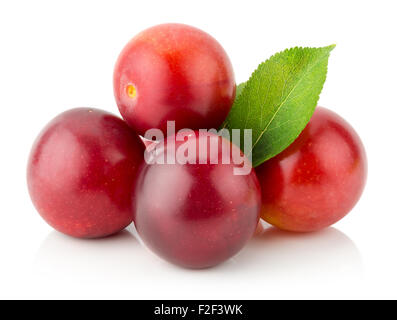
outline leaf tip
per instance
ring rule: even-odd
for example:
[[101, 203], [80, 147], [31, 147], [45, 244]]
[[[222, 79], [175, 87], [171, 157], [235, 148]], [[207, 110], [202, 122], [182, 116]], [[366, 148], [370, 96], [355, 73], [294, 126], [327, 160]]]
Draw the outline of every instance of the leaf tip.
[[332, 51], [336, 46], [336, 44], [332, 44], [326, 47], [327, 48], [330, 50], [328, 51]]

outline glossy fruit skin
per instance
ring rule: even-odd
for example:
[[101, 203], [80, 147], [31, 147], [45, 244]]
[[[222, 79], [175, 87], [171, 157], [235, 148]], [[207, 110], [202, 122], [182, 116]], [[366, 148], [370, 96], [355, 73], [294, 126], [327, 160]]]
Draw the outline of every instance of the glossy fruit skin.
[[[206, 268], [217, 265], [236, 254], [252, 236], [256, 229], [260, 212], [260, 186], [253, 168], [248, 175], [233, 175], [234, 164], [200, 164], [198, 159], [196, 164], [144, 164], [141, 170], [137, 184], [136, 195], [136, 213], [135, 224], [139, 234], [146, 245], [165, 260], [187, 268]], [[231, 142], [216, 135], [209, 134], [205, 137], [209, 142], [218, 139], [219, 143], [217, 153], [221, 155], [221, 146]], [[169, 147], [170, 141], [175, 141], [175, 136], [169, 136], [166, 141], [160, 143], [164, 150], [158, 154], [166, 154]], [[187, 143], [195, 143], [200, 139], [195, 131], [193, 138]], [[176, 149], [180, 145], [176, 141]]]
[[312, 119], [296, 141], [288, 148], [279, 155], [256, 168], [257, 175], [262, 187], [262, 204], [261, 217], [269, 223], [283, 230], [299, 232], [307, 232], [319, 230], [333, 224], [345, 216], [357, 203], [363, 191], [366, 182], [367, 172], [367, 159], [363, 145], [359, 137], [352, 127], [343, 119], [335, 113], [322, 107], [317, 107]]
[[[130, 126], [143, 136], [148, 129], [159, 128], [167, 135], [166, 125], [168, 120], [176, 121], [176, 133], [179, 129], [188, 128], [193, 129], [218, 128], [225, 119], [234, 101], [236, 88], [234, 75], [231, 63], [225, 51], [215, 39], [206, 33], [196, 28], [181, 24], [161, 24], [142, 31], [127, 44], [120, 54], [114, 70], [114, 94], [121, 114]], [[134, 88], [132, 93], [128, 88]]]
[[37, 138], [32, 148], [28, 163], [27, 176], [28, 187], [31, 198], [36, 208], [45, 221], [55, 229], [70, 236], [82, 238], [91, 238], [104, 237], [122, 230], [133, 221], [133, 213], [131, 197], [138, 169], [143, 159], [144, 146], [138, 137], [123, 120], [107, 112], [90, 108], [76, 108], [65, 112], [57, 116], [45, 127]]

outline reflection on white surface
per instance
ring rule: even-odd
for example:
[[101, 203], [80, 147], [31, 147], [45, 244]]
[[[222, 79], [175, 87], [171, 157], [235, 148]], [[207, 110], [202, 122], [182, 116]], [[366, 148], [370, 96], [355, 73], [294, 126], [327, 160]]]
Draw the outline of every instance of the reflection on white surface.
[[76, 279], [81, 278], [85, 281], [100, 279], [113, 278], [113, 280], [121, 279], [124, 275], [136, 270], [140, 264], [136, 260], [142, 250], [141, 246], [133, 234], [127, 230], [123, 230], [117, 234], [106, 238], [98, 239], [77, 239], [66, 236], [56, 231], [52, 231], [43, 242], [37, 253], [35, 263], [36, 270], [41, 274], [50, 275], [57, 275]]
[[362, 271], [362, 261], [359, 251], [352, 240], [339, 230], [331, 227], [318, 232], [310, 233], [295, 233], [287, 232], [268, 226], [264, 226], [261, 230], [257, 230], [256, 234], [245, 249], [234, 259], [234, 263], [245, 269], [255, 271], [260, 268], [263, 273], [287, 278], [320, 277], [324, 275], [337, 277], [346, 276], [358, 276]]
[[[184, 298], [261, 298], [283, 296], [297, 298], [301, 297], [299, 288], [305, 286], [306, 296], [311, 294], [307, 288], [313, 287], [313, 296], [317, 286], [334, 286], [341, 282], [347, 285], [355, 285], [355, 281], [360, 281], [363, 269], [360, 254], [354, 243], [346, 235], [334, 228], [329, 228], [318, 233], [300, 234], [286, 233], [271, 227], [266, 227], [253, 238], [242, 252], [227, 262], [215, 268], [203, 270], [187, 270], [171, 265], [156, 257], [139, 243], [134, 228], [129, 229], [109, 238], [94, 240], [79, 240], [62, 235], [54, 231], [49, 234], [37, 252], [33, 272], [36, 280], [53, 288], [52, 292], [58, 292], [56, 297], [69, 298], [150, 298], [154, 299], [163, 298], [177, 299]], [[58, 286], [67, 288], [68, 295], [63, 295]]]

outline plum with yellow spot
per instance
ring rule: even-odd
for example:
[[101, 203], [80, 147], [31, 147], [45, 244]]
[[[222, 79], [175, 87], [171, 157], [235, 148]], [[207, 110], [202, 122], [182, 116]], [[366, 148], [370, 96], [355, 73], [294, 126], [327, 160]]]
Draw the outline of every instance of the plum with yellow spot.
[[140, 135], [144, 135], [147, 130], [154, 128], [162, 129], [164, 135], [167, 135], [167, 121], [175, 121], [176, 131], [183, 128], [198, 129], [218, 128], [225, 119], [230, 110], [234, 100], [236, 87], [234, 75], [231, 63], [224, 49], [212, 36], [194, 27], [182, 24], [169, 23], [155, 26], [145, 30], [134, 37], [125, 47], [119, 55], [114, 71], [114, 93], [120, 113], [129, 125]]

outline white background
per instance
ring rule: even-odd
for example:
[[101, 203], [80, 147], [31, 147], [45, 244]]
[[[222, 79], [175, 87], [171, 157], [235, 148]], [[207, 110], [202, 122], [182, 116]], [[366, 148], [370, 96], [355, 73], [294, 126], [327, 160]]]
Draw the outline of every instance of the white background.
[[[395, 1], [202, 1], [98, 1], [4, 1], [0, 2], [0, 111], [0, 298], [167, 298], [171, 299], [208, 298], [264, 299], [269, 298], [397, 298], [397, 217], [396, 158], [397, 26]], [[27, 157], [34, 139], [44, 125], [61, 111], [78, 106], [98, 107], [117, 113], [112, 90], [112, 71], [118, 54], [129, 39], [144, 28], [164, 22], [181, 22], [201, 28], [218, 39], [230, 56], [238, 83], [246, 80], [259, 63], [278, 51], [294, 46], [322, 46], [336, 43], [337, 47], [331, 54], [328, 77], [319, 103], [337, 112], [350, 122], [360, 135], [366, 147], [369, 160], [369, 175], [366, 189], [361, 200], [351, 213], [332, 228], [317, 233], [303, 235], [285, 234], [269, 228], [262, 236], [256, 236], [240, 254], [224, 264], [210, 270], [192, 271], [175, 267], [157, 258], [140, 244], [132, 228], [114, 237], [95, 241], [72, 239], [53, 231], [36, 212], [28, 196], [25, 178]]]

